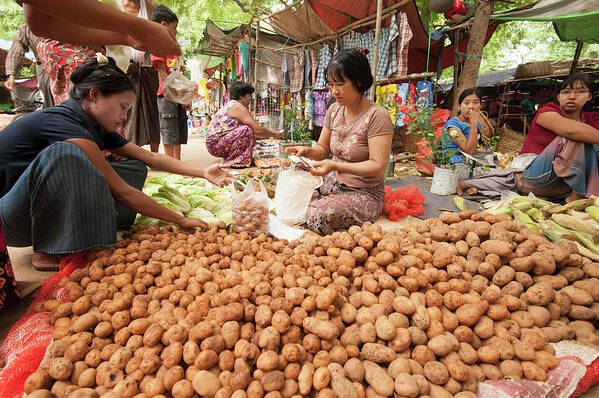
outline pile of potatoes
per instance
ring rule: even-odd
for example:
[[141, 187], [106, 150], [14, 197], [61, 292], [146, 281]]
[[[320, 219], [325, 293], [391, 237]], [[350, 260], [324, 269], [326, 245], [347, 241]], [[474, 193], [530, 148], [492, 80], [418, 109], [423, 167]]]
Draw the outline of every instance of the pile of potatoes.
[[478, 382], [489, 379], [518, 378], [546, 381], [548, 371], [559, 364], [549, 343], [576, 337], [589, 344], [596, 344], [590, 313], [595, 317], [599, 286], [599, 266], [578, 255], [575, 245], [549, 243], [535, 231], [518, 227], [511, 218], [467, 211], [448, 214], [387, 232], [369, 223], [327, 236], [289, 242], [260, 235], [253, 238], [248, 233], [228, 234], [223, 225], [188, 235], [170, 227], [137, 228], [112, 248], [90, 253], [90, 267], [77, 270], [61, 282], [70, 302], [49, 301], [43, 304], [55, 328], [52, 342], [39, 370], [26, 379], [25, 390], [29, 397], [148, 397], [283, 398], [310, 396], [321, 398], [406, 397], [474, 397]]

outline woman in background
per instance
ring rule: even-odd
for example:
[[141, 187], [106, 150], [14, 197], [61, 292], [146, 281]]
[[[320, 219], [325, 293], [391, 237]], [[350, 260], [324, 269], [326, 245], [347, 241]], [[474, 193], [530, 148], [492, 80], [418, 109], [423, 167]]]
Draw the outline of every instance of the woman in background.
[[206, 147], [211, 155], [222, 158], [222, 167], [249, 167], [252, 163], [254, 147], [257, 139], [271, 138], [281, 138], [281, 132], [274, 132], [265, 128], [253, 119], [248, 109], [255, 88], [250, 84], [236, 81], [232, 83], [230, 90], [230, 101], [213, 116], [206, 134]]

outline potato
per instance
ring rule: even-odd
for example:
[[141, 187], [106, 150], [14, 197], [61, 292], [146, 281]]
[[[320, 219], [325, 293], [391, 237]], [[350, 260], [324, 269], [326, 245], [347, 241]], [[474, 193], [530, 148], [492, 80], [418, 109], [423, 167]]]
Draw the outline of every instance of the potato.
[[547, 381], [547, 375], [545, 371], [540, 367], [534, 363], [529, 361], [523, 361], [521, 364], [524, 376], [526, 378], [530, 380], [541, 381]]
[[337, 394], [337, 397], [358, 398], [358, 394], [356, 388], [352, 382], [345, 378], [343, 368], [338, 363], [332, 363], [327, 366], [331, 375], [331, 387], [333, 391]]
[[313, 387], [317, 390], [322, 390], [328, 386], [330, 381], [330, 373], [327, 367], [320, 367], [315, 370], [313, 377]]
[[35, 390], [50, 389], [52, 385], [53, 381], [51, 375], [46, 371], [41, 371], [39, 370], [29, 375], [25, 382], [23, 390], [25, 393], [29, 394], [35, 391]]
[[441, 362], [435, 361], [428, 361], [424, 366], [424, 376], [432, 383], [438, 385], [442, 385], [446, 383], [449, 379], [449, 374], [447, 368]]
[[390, 348], [382, 344], [372, 343], [367, 343], [362, 346], [361, 354], [362, 358], [373, 362], [382, 363], [387, 363], [391, 362], [396, 358], [397, 354]]
[[217, 376], [210, 372], [205, 370], [200, 370], [195, 376], [192, 383], [193, 388], [195, 392], [202, 396], [214, 396], [221, 386]]
[[74, 368], [73, 362], [66, 358], [63, 357], [59, 358], [55, 358], [51, 360], [49, 370], [49, 374], [53, 379], [60, 380], [66, 380], [70, 378]]
[[451, 342], [448, 337], [443, 335], [439, 335], [434, 337], [428, 341], [428, 346], [435, 355], [440, 356], [444, 356], [448, 354], [454, 350], [454, 348]]
[[365, 375], [365, 379], [372, 388], [379, 394], [385, 396], [389, 396], [393, 394], [394, 388], [394, 383], [393, 379], [389, 376], [385, 370], [375, 363], [366, 359], [363, 364]]
[[411, 375], [407, 373], [399, 373], [395, 379], [394, 388], [396, 393], [402, 396], [410, 398], [414, 398], [419, 396], [420, 392], [419, 386], [416, 377]]
[[316, 335], [317, 336], [326, 340], [330, 340], [335, 338], [339, 336], [340, 331], [336, 324], [329, 321], [322, 320], [312, 317], [306, 317], [303, 322], [303, 326], [307, 331]]

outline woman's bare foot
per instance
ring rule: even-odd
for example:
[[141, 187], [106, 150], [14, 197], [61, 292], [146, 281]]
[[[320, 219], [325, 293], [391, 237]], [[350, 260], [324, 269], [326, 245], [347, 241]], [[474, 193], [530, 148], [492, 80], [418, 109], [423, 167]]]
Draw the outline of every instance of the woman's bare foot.
[[457, 194], [461, 196], [464, 192], [469, 195], [473, 195], [477, 193], [478, 192], [476, 188], [472, 187], [468, 187], [463, 181], [459, 181], [457, 187]]
[[34, 252], [32, 259], [33, 268], [39, 271], [58, 271], [58, 265], [60, 261], [61, 257], [58, 255], [49, 254], [42, 252]]
[[574, 193], [572, 193], [566, 197], [565, 202], [568, 203], [577, 200], [586, 198], [586, 196], [578, 193], [572, 192]]

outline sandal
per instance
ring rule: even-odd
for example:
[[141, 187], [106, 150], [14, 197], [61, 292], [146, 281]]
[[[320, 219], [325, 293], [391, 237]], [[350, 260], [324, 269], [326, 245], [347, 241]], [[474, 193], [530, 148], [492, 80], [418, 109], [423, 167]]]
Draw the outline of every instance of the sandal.
[[57, 255], [49, 254], [42, 252], [34, 252], [32, 259], [32, 265], [35, 270], [40, 271], [58, 271], [60, 262], [61, 256]]

